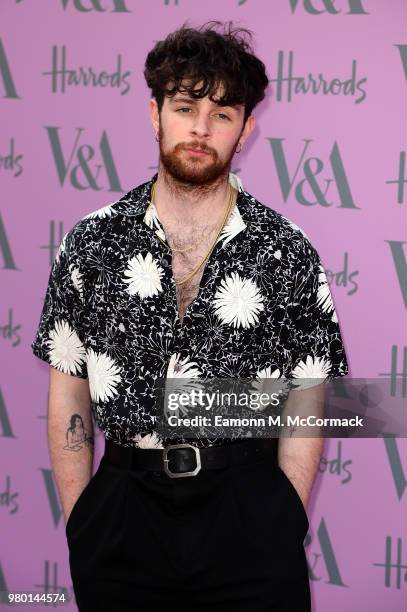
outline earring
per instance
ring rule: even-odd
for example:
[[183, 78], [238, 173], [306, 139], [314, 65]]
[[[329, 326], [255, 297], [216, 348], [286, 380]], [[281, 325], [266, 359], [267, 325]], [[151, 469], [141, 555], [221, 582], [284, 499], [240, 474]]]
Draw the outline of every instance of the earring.
[[237, 154], [241, 152], [242, 148], [242, 145], [239, 141], [238, 146], [240, 146], [240, 148], [235, 151]]

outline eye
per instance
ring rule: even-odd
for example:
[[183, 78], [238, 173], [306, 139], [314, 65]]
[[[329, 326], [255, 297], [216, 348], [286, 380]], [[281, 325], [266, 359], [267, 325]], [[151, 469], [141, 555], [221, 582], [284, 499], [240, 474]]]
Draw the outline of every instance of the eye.
[[222, 118], [222, 120], [227, 119], [225, 120], [230, 120], [230, 119], [226, 114], [222, 113], [218, 113], [218, 116]]
[[176, 112], [185, 111], [187, 111], [192, 110], [188, 107], [183, 107], [178, 109], [177, 108]]

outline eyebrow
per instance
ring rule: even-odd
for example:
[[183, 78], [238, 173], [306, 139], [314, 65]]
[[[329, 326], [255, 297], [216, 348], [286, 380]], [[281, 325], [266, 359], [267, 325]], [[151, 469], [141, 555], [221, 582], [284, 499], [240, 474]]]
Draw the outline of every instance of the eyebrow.
[[[197, 100], [193, 98], [175, 96], [175, 97], [170, 98], [170, 103], [180, 103], [191, 104], [193, 105], [197, 103]], [[218, 103], [213, 103], [220, 108], [231, 108], [237, 111], [239, 110], [239, 105], [222, 105]]]

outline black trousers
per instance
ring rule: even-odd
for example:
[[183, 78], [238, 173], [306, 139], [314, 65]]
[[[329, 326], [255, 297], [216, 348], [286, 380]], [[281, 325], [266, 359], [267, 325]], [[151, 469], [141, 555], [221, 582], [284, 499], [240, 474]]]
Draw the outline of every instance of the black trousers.
[[200, 471], [195, 477], [170, 478], [164, 473], [141, 470], [133, 471], [112, 465], [104, 456], [96, 472], [73, 507], [66, 526], [70, 569], [79, 612], [142, 612], [167, 609], [194, 612], [307, 612], [311, 610], [308, 568], [303, 542], [309, 526], [307, 515], [295, 488], [275, 461], [263, 458], [253, 463], [219, 470]]

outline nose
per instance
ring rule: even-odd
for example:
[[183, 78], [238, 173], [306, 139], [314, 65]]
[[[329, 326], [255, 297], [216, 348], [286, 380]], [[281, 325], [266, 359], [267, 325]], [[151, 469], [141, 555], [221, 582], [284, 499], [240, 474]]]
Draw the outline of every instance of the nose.
[[191, 132], [194, 136], [201, 138], [206, 137], [210, 135], [210, 131], [209, 118], [205, 116], [205, 115], [201, 113], [196, 115], [195, 119], [192, 125]]

